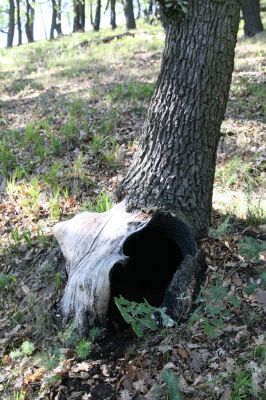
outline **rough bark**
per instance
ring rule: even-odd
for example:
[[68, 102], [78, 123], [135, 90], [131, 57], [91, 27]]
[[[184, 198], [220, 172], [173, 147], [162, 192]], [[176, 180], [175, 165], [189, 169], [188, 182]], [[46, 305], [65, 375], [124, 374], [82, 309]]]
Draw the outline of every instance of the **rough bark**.
[[54, 39], [54, 31], [56, 31], [58, 36], [61, 36], [62, 34], [61, 21], [61, 0], [57, 0], [59, 1], [57, 3], [56, 0], [52, 0], [52, 16], [50, 32], [50, 40]]
[[31, 4], [29, 0], [26, 0], [26, 19], [25, 30], [28, 41], [30, 43], [34, 41], [34, 23], [35, 11], [34, 7], [35, 3], [35, 0], [32, 0], [32, 2]]
[[17, 21], [18, 37], [18, 45], [22, 45], [22, 28], [21, 23], [20, 6], [20, 0], [16, 0], [16, 9]]
[[134, 14], [133, 4], [133, 0], [125, 0], [124, 3], [124, 12], [126, 20], [126, 25], [127, 29], [136, 29], [136, 24]]
[[116, 0], [110, 0], [110, 24], [113, 30], [116, 29], [117, 25], [116, 24]]
[[13, 45], [14, 34], [15, 26], [15, 9], [14, 0], [9, 0], [9, 5], [8, 16], [9, 18], [8, 23], [7, 42], [7, 47], [12, 47]]
[[263, 31], [263, 27], [260, 15], [260, 1], [258, 0], [241, 0], [241, 7], [243, 15], [244, 21], [244, 32], [245, 36], [250, 37], [254, 36], [258, 33]]
[[234, 52], [239, 21], [239, 8], [237, 0], [190, 0], [188, 4], [188, 10], [186, 14], [178, 12], [168, 12], [166, 16], [166, 38], [160, 74], [140, 139], [139, 147], [127, 175], [118, 192], [119, 197], [127, 195], [128, 209], [168, 210], [188, 222], [197, 238], [206, 235], [211, 216], [213, 187], [217, 146], [220, 138], [220, 127], [226, 108], [234, 62]]
[[83, 0], [73, 0], [74, 21], [73, 28], [73, 32], [84, 31], [85, 31], [85, 1]]
[[95, 13], [95, 17], [93, 27], [94, 31], [99, 31], [100, 27], [101, 17], [101, 0], [97, 0]]

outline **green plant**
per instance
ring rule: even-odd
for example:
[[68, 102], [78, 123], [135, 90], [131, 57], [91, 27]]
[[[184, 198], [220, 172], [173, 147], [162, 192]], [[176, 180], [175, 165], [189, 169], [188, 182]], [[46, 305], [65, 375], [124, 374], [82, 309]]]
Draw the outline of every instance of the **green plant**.
[[210, 228], [209, 232], [209, 236], [213, 238], [214, 239], [218, 239], [223, 236], [224, 236], [230, 232], [231, 221], [230, 216], [226, 216], [217, 227], [218, 228]]
[[166, 313], [164, 308], [159, 308], [151, 306], [146, 300], [142, 303], [139, 303], [125, 299], [124, 297], [120, 295], [119, 298], [115, 297], [114, 300], [117, 307], [125, 321], [130, 324], [133, 330], [139, 338], [140, 337], [144, 336], [144, 330], [148, 329], [153, 331], [159, 329], [159, 324], [157, 320], [157, 315], [161, 321], [162, 326], [166, 327], [173, 326], [174, 322]]
[[69, 323], [64, 332], [60, 333], [59, 336], [60, 339], [64, 346], [65, 345], [70, 347], [74, 347], [77, 342], [79, 338], [78, 330], [76, 325], [75, 321], [73, 321]]
[[73, 101], [69, 108], [69, 111], [72, 116], [80, 116], [83, 112], [83, 104], [81, 100], [79, 99]]
[[22, 390], [16, 391], [13, 392], [13, 396], [14, 400], [25, 400], [26, 398], [26, 393], [25, 391], [21, 389]]
[[4, 141], [0, 141], [0, 170], [2, 169], [4, 175], [9, 175], [11, 172], [16, 166], [16, 158], [9, 146]]
[[103, 147], [104, 143], [106, 139], [102, 134], [96, 133], [98, 134], [94, 134], [92, 138], [91, 145], [92, 151], [94, 155], [98, 154]]
[[239, 308], [241, 304], [240, 299], [235, 296], [229, 296], [227, 288], [223, 286], [222, 279], [218, 279], [213, 285], [202, 289], [196, 301], [196, 303], [200, 305], [192, 314], [190, 318], [190, 325], [198, 321], [202, 321], [205, 334], [209, 337], [215, 337], [218, 332], [224, 327], [224, 318], [230, 316], [229, 312], [227, 308], [227, 304], [231, 304], [235, 308]]
[[54, 281], [56, 289], [60, 289], [62, 287], [63, 283], [63, 279], [61, 273], [60, 274], [59, 272], [55, 274]]
[[22, 354], [28, 356], [32, 354], [35, 350], [35, 347], [33, 343], [27, 340], [23, 342], [21, 346], [21, 350]]
[[182, 398], [179, 388], [179, 385], [178, 380], [175, 374], [171, 371], [169, 371], [169, 369], [164, 368], [162, 373], [162, 377], [165, 384], [166, 385], [167, 395], [169, 399], [170, 400], [181, 400]]
[[264, 271], [260, 274], [261, 284], [265, 289], [266, 285], [266, 271]]
[[44, 178], [44, 180], [50, 187], [52, 191], [58, 190], [59, 184], [59, 174], [62, 169], [63, 165], [63, 162], [61, 161], [57, 161], [51, 166], [49, 170], [46, 174]]
[[236, 371], [234, 378], [234, 384], [230, 399], [231, 400], [239, 400], [250, 399], [252, 394], [252, 378], [250, 373], [246, 371], [241, 371], [241, 370], [237, 372]]
[[62, 126], [61, 131], [64, 136], [69, 139], [72, 139], [76, 137], [79, 131], [79, 129], [77, 121], [73, 118], [72, 118]]
[[246, 237], [246, 238], [240, 241], [239, 244], [239, 251], [241, 255], [245, 257], [249, 260], [251, 261], [258, 262], [260, 258], [260, 253], [261, 253], [266, 250], [266, 244], [262, 242], [260, 242], [252, 237]]
[[244, 290], [247, 295], [251, 295], [252, 294], [256, 291], [257, 287], [257, 284], [255, 283], [251, 283], [249, 284], [244, 287]]
[[254, 352], [254, 356], [255, 360], [257, 360], [262, 363], [266, 363], [266, 345], [259, 345], [255, 347]]
[[266, 223], [266, 212], [265, 208], [262, 203], [261, 199], [257, 200], [251, 200], [249, 196], [247, 199], [247, 204], [246, 221], [248, 225], [256, 226], [261, 225]]
[[54, 221], [58, 220], [61, 214], [61, 205], [60, 190], [58, 189], [50, 199], [49, 202], [49, 219], [53, 221]]
[[92, 351], [93, 343], [90, 341], [89, 341], [82, 340], [78, 342], [75, 349], [77, 356], [82, 359], [86, 359]]
[[14, 275], [2, 273], [0, 275], [0, 293], [5, 290], [9, 289], [12, 284], [15, 283], [16, 283], [16, 277]]
[[109, 210], [112, 206], [112, 202], [109, 194], [107, 193], [102, 193], [96, 197], [94, 201], [87, 201], [85, 204], [85, 208], [90, 211], [93, 211], [101, 213]]

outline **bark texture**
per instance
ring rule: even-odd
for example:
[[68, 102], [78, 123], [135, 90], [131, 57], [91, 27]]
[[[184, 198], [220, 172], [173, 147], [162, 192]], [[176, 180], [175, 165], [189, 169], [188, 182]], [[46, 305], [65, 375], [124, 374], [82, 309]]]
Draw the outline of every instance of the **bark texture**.
[[99, 31], [100, 27], [101, 17], [101, 0], [97, 0], [95, 13], [95, 17], [93, 27], [94, 31]]
[[110, 24], [113, 30], [116, 29], [117, 26], [116, 21], [116, 0], [110, 0]]
[[22, 45], [22, 29], [21, 22], [20, 5], [20, 0], [16, 0], [16, 9], [17, 21], [18, 37], [18, 45]]
[[254, 36], [258, 33], [263, 31], [263, 27], [260, 15], [260, 1], [258, 0], [241, 0], [241, 7], [243, 15], [244, 21], [244, 32], [245, 36], [250, 37]]
[[[128, 173], [118, 192], [119, 197], [127, 195], [128, 209], [168, 210], [189, 223], [196, 238], [204, 236], [207, 232], [211, 216], [213, 187], [217, 146], [220, 138], [220, 127], [226, 108], [234, 62], [234, 52], [239, 21], [239, 6], [237, 0], [190, 0], [188, 4], [188, 10], [186, 14], [176, 11], [168, 11], [165, 17], [166, 25], [166, 38], [160, 74], [141, 135], [138, 149]], [[161, 7], [165, 8], [162, 0]]]
[[25, 30], [28, 41], [30, 43], [34, 41], [34, 23], [35, 11], [34, 7], [35, 3], [35, 0], [32, 0], [32, 2], [31, 4], [29, 0], [26, 0], [26, 19]]
[[54, 39], [54, 32], [56, 31], [58, 36], [62, 36], [61, 17], [61, 0], [58, 0], [56, 3], [56, 0], [52, 0], [52, 16], [50, 32], [50, 40]]
[[153, 306], [164, 306], [171, 317], [178, 319], [187, 315], [191, 308], [193, 298], [205, 272], [206, 264], [201, 258], [191, 231], [183, 222], [173, 217], [168, 213], [157, 213], [151, 216], [137, 211], [130, 213], [126, 211], [125, 202], [121, 202], [110, 210], [101, 214], [88, 212], [80, 214], [70, 220], [57, 224], [54, 229], [54, 233], [60, 245], [67, 262], [66, 268], [68, 276], [68, 280], [62, 301], [62, 308], [66, 318], [74, 316], [81, 330], [97, 323], [121, 325], [122, 319], [114, 302], [114, 297], [121, 295], [131, 301], [143, 302], [145, 298]]
[[136, 24], [134, 15], [133, 0], [125, 0], [124, 3], [124, 10], [126, 21], [126, 25], [127, 29], [134, 29], [136, 28]]
[[73, 32], [84, 31], [85, 31], [85, 0], [73, 0], [74, 17]]
[[15, 26], [15, 9], [14, 0], [9, 0], [9, 5], [8, 16], [9, 18], [8, 23], [7, 42], [7, 47], [12, 47], [13, 45], [14, 34]]

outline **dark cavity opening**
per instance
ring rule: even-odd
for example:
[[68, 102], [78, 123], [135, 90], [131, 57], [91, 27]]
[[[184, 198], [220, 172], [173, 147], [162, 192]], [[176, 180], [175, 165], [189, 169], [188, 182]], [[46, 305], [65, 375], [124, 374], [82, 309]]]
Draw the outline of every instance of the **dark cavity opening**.
[[129, 301], [143, 302], [145, 298], [152, 306], [158, 307], [163, 303], [166, 290], [185, 255], [181, 249], [178, 238], [178, 233], [176, 223], [172, 217], [163, 217], [159, 215], [153, 218], [146, 227], [127, 238], [123, 246], [123, 253], [130, 258], [126, 260], [116, 264], [111, 271], [110, 275], [111, 289], [111, 294], [108, 313], [109, 327], [121, 328], [126, 325], [123, 320], [114, 302], [114, 297], [121, 295]]

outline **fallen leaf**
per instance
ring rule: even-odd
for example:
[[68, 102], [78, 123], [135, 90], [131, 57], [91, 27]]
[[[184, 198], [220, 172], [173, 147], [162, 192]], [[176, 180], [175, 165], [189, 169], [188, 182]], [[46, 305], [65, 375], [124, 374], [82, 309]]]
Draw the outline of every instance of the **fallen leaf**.
[[27, 384], [36, 382], [41, 380], [45, 374], [45, 369], [43, 368], [38, 368], [33, 374], [27, 375], [24, 379], [24, 383]]

